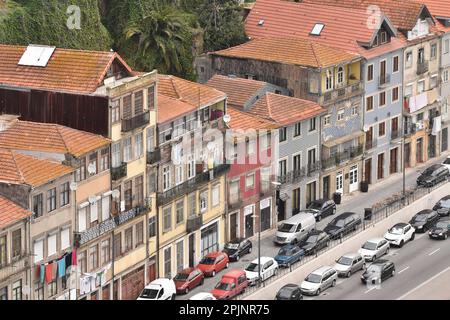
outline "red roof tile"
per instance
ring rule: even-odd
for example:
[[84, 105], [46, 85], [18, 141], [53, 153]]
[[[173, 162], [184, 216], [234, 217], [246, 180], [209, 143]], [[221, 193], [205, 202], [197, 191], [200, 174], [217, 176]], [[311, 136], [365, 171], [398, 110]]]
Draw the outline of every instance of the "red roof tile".
[[0, 230], [3, 229], [32, 215], [32, 212], [25, 209], [6, 198], [0, 195]]
[[249, 112], [281, 125], [289, 125], [296, 122], [318, 116], [326, 112], [326, 110], [316, 103], [311, 101], [301, 99], [272, 93], [266, 93], [266, 95], [256, 102]]
[[55, 124], [42, 123], [14, 120], [9, 128], [4, 131], [0, 131], [0, 148], [5, 148], [19, 150], [29, 150], [56, 153], [70, 154], [76, 157], [78, 157], [107, 145], [110, 143], [110, 140], [98, 135]]
[[158, 124], [162, 124], [173, 120], [181, 116], [197, 109], [196, 107], [192, 105], [177, 99], [163, 95], [158, 93], [158, 121], [157, 119]]
[[438, 17], [446, 18], [450, 18], [450, 2], [447, 0], [417, 0], [417, 1], [426, 5], [433, 16]]
[[269, 130], [270, 129], [275, 129], [281, 127], [277, 123], [273, 122], [249, 112], [241, 111], [237, 109], [232, 107], [228, 107], [227, 112], [230, 116], [230, 121], [227, 125], [232, 129], [240, 129], [244, 130], [253, 129], [258, 130], [265, 129]]
[[103, 79], [112, 63], [116, 60], [130, 73], [132, 72], [131, 68], [122, 59], [117, 53], [113, 52], [88, 51], [56, 48], [46, 67], [40, 67], [17, 65], [26, 48], [25, 46], [0, 45], [0, 81], [0, 85], [69, 92], [88, 93], [93, 93], [102, 83]]

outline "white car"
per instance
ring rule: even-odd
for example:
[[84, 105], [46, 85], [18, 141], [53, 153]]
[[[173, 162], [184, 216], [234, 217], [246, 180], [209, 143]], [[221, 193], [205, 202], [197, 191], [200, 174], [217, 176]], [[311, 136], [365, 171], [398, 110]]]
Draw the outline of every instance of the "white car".
[[175, 300], [176, 292], [176, 287], [174, 281], [170, 279], [164, 278], [160, 278], [153, 281], [145, 287], [139, 296], [137, 300]]
[[389, 243], [386, 239], [382, 238], [375, 238], [369, 240], [365, 242], [363, 246], [359, 249], [358, 253], [360, 253], [366, 261], [374, 261], [378, 258], [389, 252], [390, 247]]
[[216, 299], [211, 293], [205, 292], [201, 292], [199, 293], [194, 295], [188, 300], [216, 300]]
[[448, 157], [442, 162], [442, 166], [443, 164], [450, 172], [450, 157]]
[[[277, 262], [273, 258], [269, 257], [260, 257], [261, 269], [261, 281], [264, 281], [273, 276], [277, 274], [279, 266]], [[245, 269], [246, 276], [249, 283], [249, 285], [254, 285], [258, 282], [259, 273], [258, 258], [250, 263]]]
[[329, 266], [323, 266], [309, 274], [302, 283], [300, 287], [302, 294], [307, 295], [319, 295], [323, 291], [330, 287], [334, 287], [336, 285], [337, 277], [337, 271]]
[[398, 223], [388, 230], [388, 231], [384, 236], [385, 239], [392, 245], [396, 246], [401, 247], [408, 241], [410, 241], [414, 240], [415, 234], [415, 230], [410, 224], [406, 223]]

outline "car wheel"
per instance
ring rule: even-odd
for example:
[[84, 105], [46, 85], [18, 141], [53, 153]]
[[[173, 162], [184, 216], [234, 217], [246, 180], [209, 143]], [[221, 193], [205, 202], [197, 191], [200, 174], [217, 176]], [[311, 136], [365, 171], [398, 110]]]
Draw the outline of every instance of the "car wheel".
[[399, 245], [400, 249], [402, 246], [403, 248], [404, 242], [402, 239]]
[[317, 296], [320, 295], [321, 291], [320, 287], [318, 290], [317, 288], [316, 294]]
[[335, 287], [336, 285], [336, 280], [333, 280], [332, 283], [332, 285], [330, 286]]
[[213, 269], [212, 276], [213, 278], [216, 274], [216, 271], [214, 270]]
[[248, 250], [249, 255], [252, 251], [252, 247], [251, 246]]
[[274, 276], [277, 276], [278, 272], [278, 268], [275, 268], [274, 271]]
[[189, 292], [189, 288], [188, 286], [185, 290], [185, 294], [188, 294]]
[[296, 238], [292, 241], [292, 245], [293, 243], [294, 245], [298, 243], [298, 239]]
[[348, 271], [346, 275], [346, 278], [349, 278], [351, 275], [351, 271]]
[[175, 300], [175, 294], [172, 294], [171, 299], [171, 300]]
[[327, 241], [326, 243], [326, 247], [329, 247], [330, 243], [330, 241]]
[[332, 213], [332, 215], [336, 214], [336, 207], [334, 207]]
[[412, 242], [415, 238], [415, 233], [413, 233], [410, 239]]

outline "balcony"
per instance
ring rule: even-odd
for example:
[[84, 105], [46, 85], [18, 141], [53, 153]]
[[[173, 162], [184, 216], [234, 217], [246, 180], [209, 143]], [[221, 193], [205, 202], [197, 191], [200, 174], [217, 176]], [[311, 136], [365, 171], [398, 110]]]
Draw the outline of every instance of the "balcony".
[[321, 167], [321, 166], [320, 162], [314, 162], [316, 163], [309, 164], [299, 169], [297, 169], [290, 171], [283, 175], [280, 175], [276, 177], [276, 181], [282, 184], [289, 183], [296, 183], [300, 181], [305, 177], [309, 177], [313, 174], [320, 171]]
[[428, 61], [422, 61], [424, 62], [419, 62], [417, 65], [417, 75], [421, 75], [427, 72], [429, 68]]
[[369, 140], [365, 142], [365, 150], [370, 150], [377, 147], [377, 139], [371, 139], [373, 140]]
[[201, 213], [200, 215], [196, 215], [188, 217], [186, 225], [186, 232], [189, 233], [193, 232], [200, 229], [203, 224], [203, 216]]
[[387, 87], [390, 83], [390, 74], [379, 75], [378, 87], [380, 88], [384, 88]]
[[234, 196], [230, 195], [228, 201], [228, 206], [229, 210], [235, 210], [241, 208], [243, 202], [239, 194]]
[[111, 168], [111, 179], [114, 181], [116, 181], [126, 176], [127, 176], [127, 164], [123, 162], [120, 166], [115, 168]]
[[341, 164], [362, 154], [363, 150], [362, 145], [358, 145], [360, 146], [350, 148], [347, 150], [345, 150], [322, 160], [322, 167], [323, 169], [327, 169]]
[[128, 132], [145, 125], [149, 124], [150, 120], [150, 113], [151, 112], [147, 111], [145, 112], [137, 115], [129, 119], [123, 119], [122, 122], [122, 132]]
[[161, 152], [159, 148], [158, 148], [153, 151], [147, 151], [147, 156], [146, 160], [147, 164], [154, 164], [160, 161], [161, 159]]
[[117, 227], [145, 213], [147, 208], [143, 206], [137, 206], [116, 216], [110, 218], [85, 231], [81, 232], [74, 232], [74, 239], [78, 238], [77, 245], [80, 246], [88, 242], [101, 236], [106, 233], [111, 231]]
[[15, 274], [25, 270], [28, 266], [28, 262], [27, 255], [26, 253], [22, 253], [21, 255], [9, 263], [0, 266], [0, 279], [7, 279], [11, 276]]
[[398, 130], [395, 130], [391, 131], [391, 140], [395, 140], [399, 138], [400, 136], [400, 131]]
[[362, 82], [358, 80], [358, 82], [344, 86], [336, 88], [333, 90], [326, 92], [322, 93], [322, 94], [318, 99], [318, 103], [321, 104], [326, 104], [334, 102], [337, 100], [340, 100], [347, 99], [355, 95], [360, 94], [362, 93], [363, 89], [363, 84]]

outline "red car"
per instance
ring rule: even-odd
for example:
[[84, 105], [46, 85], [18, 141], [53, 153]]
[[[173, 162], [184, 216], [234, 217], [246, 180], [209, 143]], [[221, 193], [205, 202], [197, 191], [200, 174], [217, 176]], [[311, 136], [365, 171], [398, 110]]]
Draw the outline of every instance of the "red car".
[[230, 299], [244, 292], [248, 285], [248, 282], [245, 271], [235, 269], [237, 270], [232, 270], [228, 272], [224, 275], [219, 283], [215, 287], [211, 292], [214, 297], [219, 300], [225, 300]]
[[202, 285], [204, 281], [204, 274], [199, 269], [193, 268], [187, 268], [177, 273], [173, 280], [174, 280], [176, 288], [177, 294], [183, 294], [181, 293], [187, 294], [191, 290], [197, 286]]
[[215, 276], [216, 273], [219, 272], [225, 268], [228, 268], [229, 264], [229, 259], [227, 254], [223, 252], [212, 252], [208, 254], [199, 262], [199, 263], [197, 267], [199, 269], [206, 275], [204, 276]]

